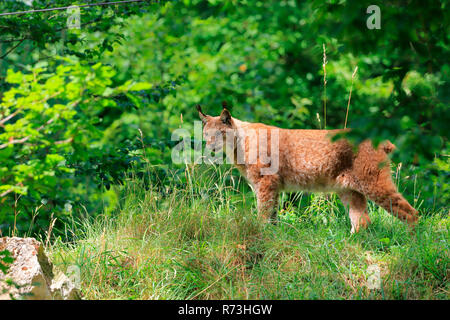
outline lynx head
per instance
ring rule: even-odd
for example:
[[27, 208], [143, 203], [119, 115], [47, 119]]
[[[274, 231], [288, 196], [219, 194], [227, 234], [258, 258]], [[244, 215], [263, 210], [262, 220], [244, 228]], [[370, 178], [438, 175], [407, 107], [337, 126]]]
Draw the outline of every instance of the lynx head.
[[227, 141], [227, 135], [232, 138], [235, 127], [230, 111], [228, 110], [226, 102], [222, 102], [223, 110], [219, 116], [213, 116], [205, 115], [202, 111], [200, 105], [195, 106], [199, 112], [199, 116], [203, 123], [203, 135], [206, 142], [207, 148], [218, 151], [222, 149], [224, 145], [233, 141]]

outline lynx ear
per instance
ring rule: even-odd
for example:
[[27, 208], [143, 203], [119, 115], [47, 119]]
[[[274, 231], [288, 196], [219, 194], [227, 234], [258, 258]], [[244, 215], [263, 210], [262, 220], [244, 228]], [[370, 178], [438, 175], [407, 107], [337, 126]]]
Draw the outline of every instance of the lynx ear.
[[208, 116], [203, 113], [201, 109], [201, 107], [198, 103], [196, 106], [196, 108], [198, 111], [199, 112], [199, 116], [203, 123], [206, 123], [207, 122], [207, 118]]
[[231, 125], [231, 115], [228, 109], [224, 108], [221, 113], [220, 116], [220, 120], [225, 124]]

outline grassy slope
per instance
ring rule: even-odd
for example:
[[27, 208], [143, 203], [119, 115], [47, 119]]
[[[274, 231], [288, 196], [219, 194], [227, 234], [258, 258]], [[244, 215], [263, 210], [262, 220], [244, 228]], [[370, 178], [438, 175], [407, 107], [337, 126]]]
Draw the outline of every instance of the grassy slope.
[[[423, 216], [415, 234], [411, 234], [405, 225], [382, 210], [370, 204], [371, 228], [350, 236], [350, 223], [344, 208], [334, 196], [316, 195], [302, 195], [310, 200], [308, 205], [299, 208], [287, 203], [280, 215], [280, 223], [276, 225], [265, 225], [257, 220], [254, 199], [251, 192], [238, 191], [219, 182], [231, 177], [219, 169], [213, 178], [191, 179], [192, 171], [186, 171], [189, 183], [186, 187], [173, 190], [165, 197], [153, 190], [145, 190], [136, 181], [130, 185], [123, 208], [113, 217], [100, 216], [96, 221], [85, 222], [72, 228], [76, 241], [70, 245], [55, 240], [48, 250], [54, 262], [64, 270], [72, 263], [80, 266], [83, 295], [88, 299], [450, 299], [449, 219], [448, 213]], [[381, 269], [382, 287], [378, 290], [367, 289], [368, 266], [375, 264]]]

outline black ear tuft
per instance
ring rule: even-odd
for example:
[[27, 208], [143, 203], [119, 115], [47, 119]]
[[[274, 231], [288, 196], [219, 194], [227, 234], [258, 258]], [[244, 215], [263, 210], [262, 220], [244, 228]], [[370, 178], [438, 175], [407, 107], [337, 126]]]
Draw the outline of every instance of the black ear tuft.
[[196, 106], [196, 108], [199, 114], [199, 116], [203, 123], [206, 123], [207, 119], [207, 116], [202, 112], [201, 107], [198, 103]]
[[222, 101], [222, 105], [223, 109], [226, 109], [231, 110], [232, 108], [233, 107], [229, 105], [226, 101]]

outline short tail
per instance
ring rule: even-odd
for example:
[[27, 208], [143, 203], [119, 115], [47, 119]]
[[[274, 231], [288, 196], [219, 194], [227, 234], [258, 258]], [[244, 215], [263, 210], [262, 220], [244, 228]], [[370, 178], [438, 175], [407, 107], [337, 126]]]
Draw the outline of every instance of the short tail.
[[392, 152], [396, 149], [396, 146], [393, 144], [388, 140], [386, 141], [381, 144], [382, 148], [386, 153], [387, 154], [391, 153]]

